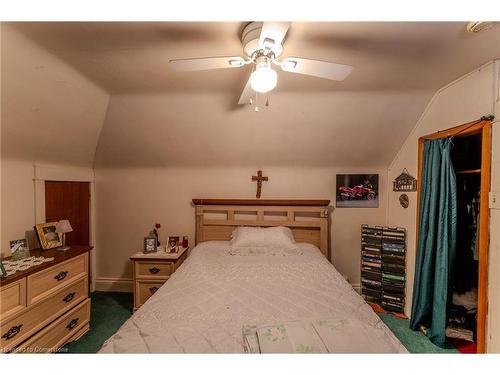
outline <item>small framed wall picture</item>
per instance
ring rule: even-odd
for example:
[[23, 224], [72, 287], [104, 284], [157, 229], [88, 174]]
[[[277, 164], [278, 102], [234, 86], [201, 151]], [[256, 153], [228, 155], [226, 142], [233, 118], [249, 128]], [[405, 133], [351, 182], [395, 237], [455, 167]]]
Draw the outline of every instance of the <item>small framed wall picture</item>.
[[1, 258], [0, 261], [0, 277], [6, 277], [7, 275], [7, 273], [4, 267]]
[[156, 252], [157, 250], [157, 240], [155, 236], [144, 237], [144, 247], [143, 252], [145, 253], [149, 253]]
[[57, 222], [48, 222], [50, 223], [37, 224], [35, 227], [35, 231], [37, 234], [40, 243], [43, 250], [46, 250], [62, 246], [62, 242], [60, 237], [56, 230]]
[[29, 258], [30, 254], [28, 245], [26, 238], [15, 240], [9, 242], [10, 246], [11, 256], [13, 261], [20, 260], [25, 258]]
[[177, 253], [179, 249], [179, 236], [170, 236], [169, 235], [167, 252], [172, 253]]

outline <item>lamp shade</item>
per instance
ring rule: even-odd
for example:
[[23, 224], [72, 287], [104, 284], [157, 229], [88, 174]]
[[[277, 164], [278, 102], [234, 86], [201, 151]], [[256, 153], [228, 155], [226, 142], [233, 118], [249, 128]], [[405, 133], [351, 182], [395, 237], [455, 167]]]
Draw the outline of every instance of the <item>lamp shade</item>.
[[69, 221], [69, 220], [64, 219], [59, 221], [56, 227], [56, 232], [61, 233], [65, 233], [72, 232], [73, 230]]

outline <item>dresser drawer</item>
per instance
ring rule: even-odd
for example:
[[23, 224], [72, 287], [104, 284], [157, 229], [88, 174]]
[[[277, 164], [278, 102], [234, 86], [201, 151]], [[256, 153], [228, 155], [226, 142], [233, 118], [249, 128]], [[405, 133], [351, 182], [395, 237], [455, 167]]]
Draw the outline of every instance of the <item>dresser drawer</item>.
[[4, 351], [8, 351], [27, 338], [55, 319], [63, 313], [67, 311], [88, 297], [88, 280], [86, 276], [68, 285], [45, 300], [29, 308], [24, 312], [10, 319], [1, 322], [0, 329], [0, 345]]
[[22, 353], [42, 353], [55, 352], [75, 335], [84, 327], [88, 327], [90, 316], [90, 299], [87, 299], [65, 314], [41, 331], [18, 347], [15, 351]]
[[135, 306], [138, 308], [148, 300], [165, 282], [151, 281], [145, 281], [141, 280], [135, 282], [135, 296], [136, 300]]
[[135, 268], [136, 278], [147, 279], [157, 279], [166, 280], [174, 271], [174, 263], [169, 261], [162, 262], [154, 261], [136, 261], [135, 264]]
[[26, 306], [26, 278], [21, 279], [4, 286], [0, 288], [0, 320], [4, 320], [17, 313], [24, 309]]
[[28, 306], [33, 304], [51, 294], [63, 288], [88, 272], [88, 254], [86, 253], [69, 260], [29, 276], [28, 275], [27, 282], [28, 293], [27, 298]]

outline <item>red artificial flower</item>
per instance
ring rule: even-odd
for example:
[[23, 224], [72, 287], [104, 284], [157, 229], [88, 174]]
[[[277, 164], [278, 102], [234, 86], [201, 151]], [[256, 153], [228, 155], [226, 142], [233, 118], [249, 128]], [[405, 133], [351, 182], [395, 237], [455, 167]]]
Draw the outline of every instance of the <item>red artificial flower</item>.
[[161, 227], [160, 223], [156, 223], [155, 226], [157, 229], [161, 228]]

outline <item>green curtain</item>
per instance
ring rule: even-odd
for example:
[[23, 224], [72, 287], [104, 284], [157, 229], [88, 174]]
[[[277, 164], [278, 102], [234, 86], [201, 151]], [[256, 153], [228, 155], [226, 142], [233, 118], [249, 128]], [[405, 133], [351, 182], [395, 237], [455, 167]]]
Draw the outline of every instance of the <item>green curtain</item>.
[[457, 215], [456, 188], [456, 178], [451, 160], [450, 151], [452, 146], [451, 139], [428, 140], [424, 142], [420, 204], [419, 213], [418, 244], [414, 285], [412, 311], [410, 325], [413, 330], [417, 330], [422, 326], [427, 327], [427, 335], [433, 343], [439, 346], [445, 346], [445, 333], [447, 321], [447, 310], [452, 294], [452, 288], [451, 283], [456, 247]]

